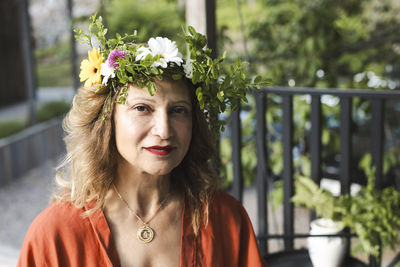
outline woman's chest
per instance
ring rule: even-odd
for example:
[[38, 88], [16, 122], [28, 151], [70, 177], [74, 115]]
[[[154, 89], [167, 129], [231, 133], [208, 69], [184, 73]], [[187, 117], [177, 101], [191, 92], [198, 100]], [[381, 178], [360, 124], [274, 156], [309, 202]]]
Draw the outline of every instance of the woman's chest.
[[[110, 228], [117, 253], [122, 267], [127, 266], [144, 266], [153, 267], [160, 266], [167, 267], [169, 266], [178, 267], [180, 262], [182, 217], [181, 212], [165, 212], [156, 217], [148, 224], [149, 231], [142, 231], [144, 225], [134, 217], [128, 216], [121, 218], [110, 216], [108, 219]], [[153, 239], [149, 242], [144, 241], [151, 234]]]
[[127, 236], [119, 238], [115, 241], [120, 261], [122, 267], [127, 266], [137, 266], [156, 267], [160, 266], [167, 267], [179, 267], [180, 263], [180, 252], [181, 244], [180, 231], [169, 231], [163, 232], [157, 231], [154, 236], [154, 240], [149, 243], [143, 243], [136, 238], [136, 235], [132, 237]]

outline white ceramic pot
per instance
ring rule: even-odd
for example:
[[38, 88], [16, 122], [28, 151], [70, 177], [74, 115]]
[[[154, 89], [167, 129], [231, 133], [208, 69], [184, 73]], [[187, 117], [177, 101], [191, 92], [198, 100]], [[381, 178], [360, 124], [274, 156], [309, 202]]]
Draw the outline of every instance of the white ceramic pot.
[[[344, 257], [346, 253], [347, 245], [346, 238], [342, 237], [309, 237], [307, 239], [308, 249], [311, 260], [314, 267], [339, 267], [343, 261]], [[311, 228], [310, 233], [312, 235], [335, 234], [339, 233], [344, 229], [343, 225], [339, 222], [335, 222], [330, 219], [324, 218], [323, 218], [312, 221], [310, 224]]]

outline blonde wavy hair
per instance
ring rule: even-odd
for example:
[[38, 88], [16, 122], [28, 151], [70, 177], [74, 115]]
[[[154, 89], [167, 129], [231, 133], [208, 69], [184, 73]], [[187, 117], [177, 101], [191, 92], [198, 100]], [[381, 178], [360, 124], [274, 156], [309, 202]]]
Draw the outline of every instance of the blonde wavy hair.
[[[66, 201], [74, 203], [77, 208], [82, 208], [87, 202], [96, 202], [95, 206], [83, 215], [88, 215], [103, 207], [106, 194], [112, 185], [116, 172], [119, 156], [115, 142], [113, 114], [117, 93], [109, 99], [107, 88], [98, 91], [94, 88], [81, 87], [78, 91], [73, 100], [72, 108], [63, 121], [63, 128], [66, 134], [64, 138], [67, 152], [63, 161], [57, 168], [56, 183], [60, 189], [53, 196], [52, 201]], [[194, 89], [192, 83], [184, 81], [191, 93], [193, 116], [191, 144], [187, 153], [180, 165], [171, 172], [171, 181], [173, 189], [185, 195], [185, 199], [191, 213], [194, 232], [197, 235], [202, 224], [207, 225], [208, 219], [208, 206], [210, 198], [218, 188], [220, 179], [212, 170], [210, 163], [215, 151], [215, 143], [209, 130], [208, 124], [194, 94]], [[106, 120], [102, 120], [103, 108], [110, 106], [109, 116]]]

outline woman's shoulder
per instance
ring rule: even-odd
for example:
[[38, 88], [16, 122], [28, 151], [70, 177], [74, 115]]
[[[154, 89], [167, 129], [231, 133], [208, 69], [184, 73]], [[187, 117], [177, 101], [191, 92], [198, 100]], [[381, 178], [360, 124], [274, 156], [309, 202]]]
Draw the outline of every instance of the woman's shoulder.
[[109, 234], [106, 222], [101, 209], [94, 212], [87, 216], [82, 216], [88, 209], [92, 208], [92, 203], [88, 203], [84, 208], [77, 208], [72, 202], [59, 202], [51, 205], [41, 212], [35, 219], [28, 230], [21, 249], [18, 266], [112, 266], [111, 260], [118, 262], [115, 252], [110, 244], [111, 239]]
[[222, 190], [217, 190], [212, 196], [212, 200], [211, 198], [212, 203], [222, 205], [231, 205], [236, 206], [240, 205], [241, 207], [241, 203], [236, 199], [228, 193]]
[[86, 224], [87, 219], [81, 216], [84, 211], [84, 208], [77, 208], [73, 203], [69, 202], [58, 202], [50, 205], [37, 216], [32, 223], [27, 233], [27, 238], [38, 239], [46, 239], [65, 234], [69, 235]]
[[55, 202], [42, 211], [34, 220], [33, 224], [40, 224], [38, 225], [47, 224], [53, 224], [59, 222], [64, 222], [61, 224], [66, 224], [64, 223], [74, 221], [84, 212], [84, 208], [78, 208], [71, 202]]
[[228, 193], [221, 190], [215, 192], [210, 201], [210, 216], [216, 216], [214, 215], [223, 216], [222, 218], [232, 218], [237, 220], [241, 220], [247, 218], [248, 216], [246, 211], [242, 204], [236, 199]]
[[241, 203], [228, 193], [219, 191], [214, 194], [209, 203], [209, 210], [208, 223], [206, 229], [202, 231], [201, 240], [201, 248], [205, 256], [202, 260], [206, 262], [203, 266], [264, 266], [258, 250], [257, 242], [251, 222], [245, 209]]

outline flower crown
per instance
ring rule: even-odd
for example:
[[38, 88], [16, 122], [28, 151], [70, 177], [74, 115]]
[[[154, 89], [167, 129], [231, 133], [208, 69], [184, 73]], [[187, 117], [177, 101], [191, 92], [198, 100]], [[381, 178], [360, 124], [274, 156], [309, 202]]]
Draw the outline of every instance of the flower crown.
[[[206, 37], [190, 26], [185, 34], [184, 39], [189, 49], [188, 59], [184, 60], [174, 41], [162, 37], [150, 38], [147, 45], [134, 42], [136, 32], [122, 36], [117, 33], [114, 39], [106, 39], [107, 30], [103, 25], [101, 16], [94, 15], [90, 17], [89, 34], [84, 33], [81, 29], [75, 30], [75, 38], [88, 44], [92, 49], [88, 54], [88, 59], [84, 59], [81, 63], [81, 71], [79, 76], [85, 87], [97, 85], [97, 90], [106, 88], [110, 91], [103, 107], [103, 119], [107, 118], [109, 114], [112, 96], [122, 89], [115, 103], [125, 104], [128, 84], [135, 84], [142, 88], [146, 87], [150, 95], [154, 94], [156, 90], [155, 78], [162, 80], [164, 75], [168, 75], [175, 80], [188, 78], [194, 86], [197, 99], [213, 131], [217, 134], [220, 129], [224, 130], [225, 121], [220, 121], [217, 116], [211, 116], [212, 113], [216, 115], [225, 111], [227, 106], [237, 110], [237, 98], [247, 102], [246, 93], [267, 83], [259, 76], [252, 79], [247, 77], [244, 68], [245, 64], [238, 59], [235, 65], [225, 69], [222, 64], [227, 54], [215, 59], [211, 59], [211, 50], [205, 47], [207, 42]], [[92, 42], [94, 35], [100, 43], [99, 49], [93, 46]]]

